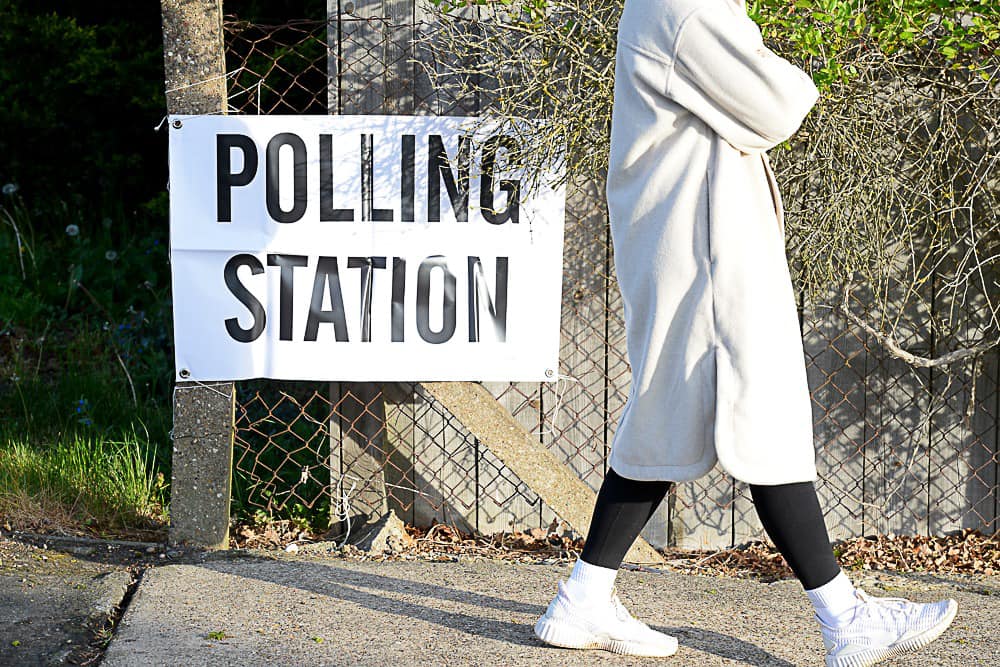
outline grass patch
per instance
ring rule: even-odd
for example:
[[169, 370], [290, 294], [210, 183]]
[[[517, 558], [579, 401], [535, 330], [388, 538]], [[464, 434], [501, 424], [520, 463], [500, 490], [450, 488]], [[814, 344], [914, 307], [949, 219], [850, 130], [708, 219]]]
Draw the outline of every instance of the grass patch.
[[169, 280], [166, 246], [166, 221], [156, 211], [92, 211], [81, 203], [23, 201], [12, 183], [0, 195], [0, 517], [13, 526], [28, 529], [142, 538], [144, 531], [162, 531], [169, 500], [172, 355]]
[[109, 531], [134, 535], [161, 533], [167, 518], [164, 475], [156, 470], [155, 451], [135, 436], [118, 440], [106, 438], [75, 435], [40, 445], [6, 435], [0, 441], [0, 512], [12, 526], [31, 530], [79, 532], [83, 529], [99, 536]]

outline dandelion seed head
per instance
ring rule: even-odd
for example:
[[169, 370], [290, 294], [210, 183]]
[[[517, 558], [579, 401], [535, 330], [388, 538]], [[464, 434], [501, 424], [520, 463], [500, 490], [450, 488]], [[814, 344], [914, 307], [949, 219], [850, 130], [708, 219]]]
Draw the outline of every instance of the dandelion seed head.
[[105, 254], [105, 259], [109, 261], [115, 261], [118, 257], [117, 251], [112, 250], [108, 250]]
[[69, 236], [74, 237], [78, 235], [80, 231], [79, 227], [75, 224], [68, 224], [65, 229], [65, 233]]
[[3, 185], [2, 190], [3, 195], [7, 196], [11, 196], [17, 193], [19, 189], [18, 185], [14, 183], [7, 183]]

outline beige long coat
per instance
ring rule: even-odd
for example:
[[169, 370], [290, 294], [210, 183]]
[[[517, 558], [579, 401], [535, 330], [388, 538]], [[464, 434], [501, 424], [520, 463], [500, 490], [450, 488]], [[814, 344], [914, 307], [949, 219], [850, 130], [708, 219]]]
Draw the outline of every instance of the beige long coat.
[[742, 0], [626, 0], [619, 28], [607, 193], [617, 275], [624, 302], [628, 351], [633, 374], [631, 390], [612, 445], [610, 464], [619, 474], [634, 479], [691, 480], [705, 475], [717, 462], [736, 479], [755, 484], [781, 484], [815, 479], [811, 407], [797, 312], [784, 248], [782, 203], [765, 151], [793, 135], [819, 95], [809, 76], [766, 48]]

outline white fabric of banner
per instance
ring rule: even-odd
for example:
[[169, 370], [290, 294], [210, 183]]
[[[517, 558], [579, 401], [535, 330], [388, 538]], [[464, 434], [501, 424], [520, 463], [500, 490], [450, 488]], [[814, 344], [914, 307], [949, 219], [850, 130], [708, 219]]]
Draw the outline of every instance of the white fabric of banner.
[[442, 116], [175, 116], [170, 117], [170, 228], [176, 372], [178, 380], [232, 380], [260, 378], [356, 381], [552, 381], [557, 380], [565, 190], [545, 185], [555, 179], [541, 177], [532, 192], [522, 191], [520, 175], [504, 165], [504, 145], [517, 137], [469, 131], [473, 118]]

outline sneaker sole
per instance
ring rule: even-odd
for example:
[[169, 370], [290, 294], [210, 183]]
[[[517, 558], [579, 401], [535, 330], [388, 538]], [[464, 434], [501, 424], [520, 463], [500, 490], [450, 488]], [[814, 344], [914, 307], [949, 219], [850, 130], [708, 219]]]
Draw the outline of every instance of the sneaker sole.
[[842, 657], [827, 657], [826, 662], [827, 667], [867, 667], [888, 658], [900, 655], [920, 649], [936, 639], [949, 627], [957, 614], [958, 606], [955, 601], [951, 601], [948, 611], [939, 623], [926, 630], [922, 633], [904, 641], [885, 648], [870, 649]]
[[648, 657], [668, 657], [677, 652], [677, 646], [669, 647], [655, 646], [632, 641], [618, 640], [607, 638], [601, 638], [591, 633], [542, 617], [535, 625], [534, 630], [537, 637], [547, 644], [563, 648], [584, 649], [603, 649], [617, 654]]

